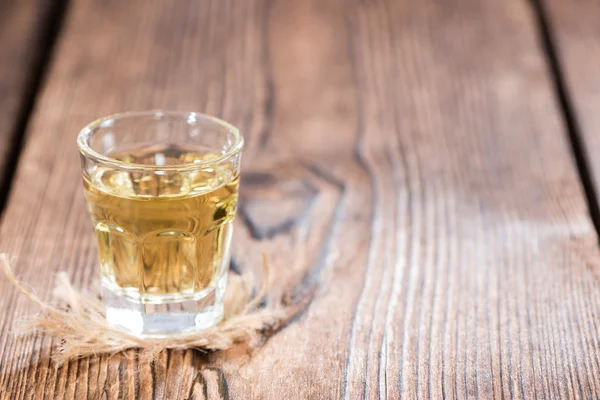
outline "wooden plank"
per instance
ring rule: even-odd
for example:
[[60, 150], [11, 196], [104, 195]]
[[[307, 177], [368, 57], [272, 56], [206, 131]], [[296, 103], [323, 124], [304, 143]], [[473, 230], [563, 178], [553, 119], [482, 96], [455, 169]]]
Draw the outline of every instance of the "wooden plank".
[[[12, 168], [12, 159], [19, 155], [14, 153], [18, 148], [12, 149], [21, 135], [23, 114], [30, 107], [32, 92], [35, 88], [38, 79], [40, 64], [43, 60], [45, 48], [50, 44], [48, 39], [52, 32], [48, 29], [53, 23], [56, 2], [32, 0], [5, 0], [0, 3], [0, 185], [9, 184], [5, 180], [10, 178], [10, 172], [5, 168]], [[0, 193], [4, 193], [4, 188], [0, 186]]]
[[587, 160], [590, 175], [596, 199], [600, 198], [600, 163], [597, 156], [600, 151], [600, 136], [597, 131], [600, 124], [600, 113], [597, 112], [600, 89], [600, 67], [598, 63], [600, 56], [600, 27], [597, 22], [600, 15], [600, 3], [590, 0], [581, 0], [566, 2], [555, 0], [545, 0], [540, 2], [540, 8], [546, 17], [548, 28], [555, 50], [566, 95], [571, 106], [575, 124], [574, 128], [582, 144], [584, 155]]
[[[32, 122], [27, 143], [0, 235], [1, 247], [13, 256], [20, 278], [32, 283], [40, 295], [49, 295], [53, 271], [66, 270], [83, 287], [97, 274], [94, 241], [81, 193], [75, 134], [84, 123], [100, 115], [126, 109], [169, 108], [200, 110], [219, 115], [241, 127], [249, 140], [244, 161], [244, 217], [236, 221], [235, 256], [241, 269], [259, 264], [260, 248], [269, 251], [279, 279], [297, 292], [318, 280], [321, 290], [309, 309], [251, 356], [243, 349], [206, 356], [191, 351], [163, 353], [153, 364], [138, 363], [136, 353], [77, 360], [58, 369], [49, 362], [49, 338], [14, 339], [8, 332], [15, 318], [33, 310], [1, 281], [0, 393], [8, 398], [219, 398], [295, 399], [300, 398], [467, 398], [600, 398], [598, 253], [596, 239], [569, 150], [544, 58], [537, 45], [533, 15], [526, 1], [461, 0], [455, 3], [399, 1], [348, 2], [339, 0], [178, 2], [74, 1], [49, 79]], [[271, 212], [276, 206], [289, 211], [287, 216]], [[280, 191], [276, 201], [265, 193]]]

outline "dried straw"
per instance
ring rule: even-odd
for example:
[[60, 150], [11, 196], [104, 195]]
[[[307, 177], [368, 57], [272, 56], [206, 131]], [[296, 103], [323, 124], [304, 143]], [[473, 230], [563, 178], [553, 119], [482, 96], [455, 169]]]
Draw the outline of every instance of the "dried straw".
[[18, 292], [41, 308], [40, 314], [23, 318], [19, 323], [16, 332], [20, 334], [43, 333], [58, 339], [59, 345], [51, 357], [60, 364], [71, 359], [105, 353], [112, 354], [132, 348], [144, 349], [142, 357], [154, 358], [162, 349], [197, 349], [203, 351], [229, 350], [236, 343], [247, 342], [252, 346], [259, 346], [261, 338], [275, 332], [304, 308], [311, 301], [314, 291], [295, 304], [289, 305], [282, 301], [277, 304], [259, 307], [267, 292], [268, 266], [266, 255], [263, 254], [264, 266], [262, 284], [256, 296], [251, 297], [254, 278], [250, 275], [230, 275], [225, 300], [225, 318], [221, 323], [214, 327], [202, 331], [163, 338], [141, 338], [110, 326], [105, 318], [104, 307], [98, 296], [90, 292], [80, 291], [72, 286], [66, 273], [62, 272], [57, 275], [54, 296], [63, 306], [43, 301], [30, 290], [25, 289], [15, 276], [6, 253], [1, 253], [0, 258], [1, 270]]

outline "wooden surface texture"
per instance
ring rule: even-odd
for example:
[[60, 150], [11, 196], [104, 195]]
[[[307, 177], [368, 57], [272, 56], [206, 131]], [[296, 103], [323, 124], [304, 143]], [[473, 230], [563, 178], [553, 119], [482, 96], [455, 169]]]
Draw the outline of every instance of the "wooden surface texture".
[[564, 81], [565, 97], [571, 109], [574, 133], [578, 136], [581, 143], [582, 151], [587, 160], [590, 178], [596, 198], [600, 198], [600, 162], [598, 156], [600, 152], [600, 113], [598, 107], [598, 99], [600, 99], [600, 64], [596, 61], [600, 55], [600, 26], [597, 22], [600, 17], [600, 3], [590, 0], [579, 0], [572, 2], [565, 2], [558, 0], [545, 0], [542, 4], [549, 24], [553, 27], [550, 33], [557, 64]]
[[260, 264], [260, 250], [267, 250], [278, 281], [294, 294], [319, 284], [318, 295], [307, 310], [253, 353], [241, 346], [225, 353], [165, 352], [154, 363], [141, 363], [136, 352], [75, 360], [59, 368], [50, 362], [52, 339], [40, 336], [16, 338], [9, 333], [16, 318], [37, 311], [0, 280], [0, 398], [121, 399], [329, 399], [600, 398], [600, 252], [548, 62], [536, 24], [536, 11], [530, 2], [514, 0], [409, 1], [377, 0], [117, 1], [70, 1], [45, 84], [27, 129], [27, 138], [0, 230], [0, 248], [12, 256], [18, 275], [44, 297], [51, 295], [53, 273], [66, 270], [77, 285], [87, 286], [98, 274], [95, 240], [83, 199], [75, 135], [86, 122], [112, 112], [153, 108], [197, 110], [220, 116], [240, 127], [248, 140], [243, 162], [241, 210], [234, 233], [234, 259], [242, 270]]
[[26, 119], [27, 111], [32, 105], [41, 72], [39, 64], [44, 60], [44, 50], [51, 32], [49, 28], [55, 6], [50, 0], [2, 0], [0, 4], [0, 193], [4, 192], [10, 173], [6, 170], [7, 164], [10, 169], [14, 168], [14, 161], [19, 150], [18, 146]]

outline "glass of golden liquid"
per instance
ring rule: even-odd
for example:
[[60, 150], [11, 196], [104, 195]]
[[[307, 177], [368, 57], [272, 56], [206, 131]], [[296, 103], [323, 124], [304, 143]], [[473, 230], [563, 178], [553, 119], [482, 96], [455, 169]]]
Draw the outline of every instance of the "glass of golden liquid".
[[106, 308], [106, 317], [110, 324], [140, 336], [160, 336], [204, 329], [215, 325], [222, 319], [233, 223], [237, 207], [240, 160], [244, 141], [238, 129], [222, 120], [198, 113], [149, 111], [117, 114], [96, 120], [85, 127], [77, 137], [81, 157], [84, 188], [87, 205], [96, 233], [101, 271], [102, 295]]

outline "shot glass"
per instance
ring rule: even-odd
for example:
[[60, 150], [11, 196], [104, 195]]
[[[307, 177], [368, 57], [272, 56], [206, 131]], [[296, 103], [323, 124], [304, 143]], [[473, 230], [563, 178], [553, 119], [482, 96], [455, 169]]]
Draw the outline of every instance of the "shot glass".
[[237, 206], [240, 162], [244, 141], [238, 129], [226, 122], [210, 116], [192, 112], [145, 111], [116, 114], [96, 120], [82, 129], [77, 138], [81, 159], [84, 189], [87, 206], [96, 233], [100, 265], [103, 302], [106, 306], [106, 317], [110, 324], [140, 336], [161, 336], [204, 329], [215, 325], [222, 319], [233, 224]]

